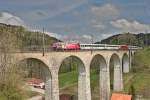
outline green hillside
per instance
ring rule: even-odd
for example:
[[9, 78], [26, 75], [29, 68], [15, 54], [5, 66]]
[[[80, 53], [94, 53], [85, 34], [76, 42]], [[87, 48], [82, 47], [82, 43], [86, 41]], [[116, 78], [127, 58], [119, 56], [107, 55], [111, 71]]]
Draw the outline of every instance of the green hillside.
[[[147, 98], [146, 100], [150, 100], [148, 98], [150, 98], [150, 84], [149, 86], [150, 82], [150, 58], [149, 60], [150, 56], [150, 48], [145, 48], [145, 49], [138, 51], [135, 55], [132, 62], [132, 71], [129, 73], [124, 75], [124, 88], [127, 93], [130, 93], [131, 91], [131, 86], [132, 88], [132, 93], [134, 89], [134, 93], [135, 95], [139, 95], [143, 98]], [[140, 99], [138, 100], [142, 100], [144, 99]]]
[[[7, 35], [11, 36], [15, 35], [16, 37], [16, 38], [15, 42], [17, 43], [16, 47], [17, 49], [26, 50], [34, 50], [36, 48], [41, 49], [42, 47], [42, 41], [43, 33], [39, 32], [33, 32], [29, 31], [23, 27], [21, 26], [17, 26], [2, 24], [0, 24], [0, 36], [1, 36], [0, 38], [2, 38], [2, 36], [7, 36]], [[50, 35], [45, 34], [45, 45], [49, 47], [51, 47], [49, 46], [53, 44], [52, 43], [59, 41], [60, 41], [53, 37], [48, 36]]]
[[150, 33], [145, 34], [143, 33], [138, 34], [126, 33], [122, 33], [124, 34], [120, 34], [114, 35], [105, 39], [100, 42], [96, 42], [98, 43], [102, 43], [106, 44], [104, 43], [109, 44], [124, 44], [131, 45], [142, 46], [146, 46], [150, 45]]

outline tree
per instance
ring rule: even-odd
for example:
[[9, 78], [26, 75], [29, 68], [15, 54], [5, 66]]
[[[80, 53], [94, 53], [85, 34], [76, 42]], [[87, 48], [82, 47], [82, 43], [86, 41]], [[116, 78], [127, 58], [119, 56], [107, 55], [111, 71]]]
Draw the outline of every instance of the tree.
[[133, 45], [138, 45], [138, 40], [137, 40], [135, 35], [130, 33], [125, 33], [119, 36], [118, 37], [118, 44], [122, 44]]
[[129, 94], [133, 95], [132, 96], [132, 100], [135, 100], [135, 89], [133, 83], [130, 87]]
[[14, 60], [12, 55], [10, 54], [15, 51], [17, 46], [16, 45], [16, 40], [17, 40], [15, 36], [15, 35], [11, 34], [13, 33], [8, 32], [6, 33], [0, 33], [0, 81], [1, 79], [0, 84], [0, 100], [2, 96], [3, 99], [1, 100], [22, 100], [22, 95], [20, 92], [19, 94], [20, 90], [19, 84], [21, 80], [21, 69], [17, 67], [14, 63], [13, 65]]

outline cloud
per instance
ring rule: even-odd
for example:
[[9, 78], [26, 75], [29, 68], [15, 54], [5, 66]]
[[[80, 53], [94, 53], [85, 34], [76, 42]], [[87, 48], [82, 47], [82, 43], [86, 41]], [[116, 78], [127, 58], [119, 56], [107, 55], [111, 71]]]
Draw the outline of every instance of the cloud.
[[105, 25], [101, 22], [99, 22], [94, 19], [94, 20], [91, 21], [90, 24], [93, 28], [104, 29], [105, 29]]
[[34, 22], [40, 21], [49, 17], [48, 11], [47, 10], [43, 10], [35, 9], [37, 10], [26, 11], [26, 16], [25, 13], [21, 13], [21, 16], [25, 19], [26, 19], [31, 22], [33, 23]]
[[[50, 36], [50, 37], [54, 37], [58, 39], [62, 39], [64, 37], [61, 35], [56, 33], [45, 31], [44, 33]], [[36, 32], [44, 32], [41, 30], [37, 29], [27, 28], [31, 31]]]
[[51, 0], [6, 0], [4, 1], [8, 3], [6, 4], [16, 4], [14, 5], [18, 4], [22, 4], [35, 5], [41, 5], [46, 4]]
[[25, 24], [23, 20], [22, 20], [18, 17], [14, 15], [7, 12], [0, 12], [0, 23], [3, 23], [13, 25], [25, 26]]
[[32, 8], [34, 9], [25, 11], [26, 13], [23, 12], [23, 13], [20, 12], [22, 17], [31, 21], [37, 21], [46, 20], [52, 18], [56, 16], [58, 16], [64, 13], [66, 13], [80, 6], [88, 1], [89, 0], [46, 0], [47, 2], [48, 3], [41, 6], [37, 6], [36, 3], [29, 6], [33, 6]]
[[73, 34], [71, 35], [64, 35], [62, 38], [63, 41], [74, 41], [82, 43], [91, 43], [91, 39], [92, 39], [91, 35], [84, 34], [80, 35]]
[[90, 40], [92, 39], [92, 36], [90, 35], [85, 35], [87, 34], [81, 36], [84, 38]]
[[47, 34], [52, 37], [54, 37], [61, 40], [62, 39], [62, 35], [56, 33], [48, 32], [44, 32]]
[[92, 20], [90, 22], [90, 26], [97, 30], [97, 31], [101, 31], [106, 29], [108, 25], [107, 24], [111, 21], [119, 17], [120, 15], [120, 11], [115, 5], [111, 4], [103, 4], [105, 5], [97, 6], [92, 6], [91, 9], [91, 13], [93, 16]]
[[96, 17], [101, 17], [102, 18], [107, 17], [111, 17], [118, 16], [119, 15], [119, 11], [118, 8], [111, 4], [106, 4], [102, 6], [93, 6], [91, 10]]
[[145, 31], [150, 32], [150, 25], [143, 24], [137, 21], [131, 21], [124, 19], [118, 19], [120, 20], [112, 21], [109, 23], [115, 28], [119, 29], [121, 31], [125, 32], [129, 32], [138, 33], [145, 32], [147, 32]]

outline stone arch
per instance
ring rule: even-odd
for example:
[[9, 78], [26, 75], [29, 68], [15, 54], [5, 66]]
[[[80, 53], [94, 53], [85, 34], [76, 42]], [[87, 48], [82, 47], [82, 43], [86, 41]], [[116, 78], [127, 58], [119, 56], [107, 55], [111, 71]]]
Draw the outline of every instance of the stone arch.
[[48, 61], [43, 61], [45, 60], [34, 57], [25, 57], [27, 58], [23, 58], [16, 62], [20, 62], [26, 60], [32, 60], [33, 59], [38, 61], [44, 64], [43, 71], [44, 71], [45, 79], [44, 78], [45, 86], [45, 100], [52, 100], [52, 77], [51, 72], [49, 68]]
[[99, 54], [98, 54], [94, 56], [91, 61], [91, 65], [89, 66], [92, 66], [92, 62], [93, 63], [97, 62], [95, 63], [99, 65], [97, 66], [96, 64], [96, 66], [100, 68], [96, 69], [98, 70], [98, 74], [99, 78], [98, 76], [99, 80], [98, 78], [99, 82], [99, 98], [96, 99], [103, 100], [107, 100], [109, 95], [107, 89], [108, 91], [107, 82], [107, 77], [108, 79], [107, 74], [107, 63], [105, 57]]
[[127, 73], [128, 73], [130, 68], [129, 67], [129, 56], [125, 53], [122, 58], [122, 72]]
[[109, 65], [110, 71], [110, 84], [111, 84], [110, 88], [114, 91], [121, 91], [122, 85], [122, 78], [121, 65], [121, 61], [119, 57], [115, 52], [113, 55], [112, 53], [112, 55], [109, 62], [111, 64]]
[[[86, 100], [86, 91], [85, 93], [86, 89], [86, 71], [84, 63], [81, 58], [80, 58], [77, 56], [72, 55], [67, 57], [66, 56], [63, 60], [62, 58], [61, 64], [63, 64], [64, 61], [69, 58], [72, 57], [79, 60], [81, 64], [77, 66], [78, 68], [78, 86], [77, 89], [78, 87], [77, 93], [78, 91], [78, 100]], [[58, 73], [59, 73], [61, 68], [60, 67], [62, 66], [59, 66], [59, 70]]]

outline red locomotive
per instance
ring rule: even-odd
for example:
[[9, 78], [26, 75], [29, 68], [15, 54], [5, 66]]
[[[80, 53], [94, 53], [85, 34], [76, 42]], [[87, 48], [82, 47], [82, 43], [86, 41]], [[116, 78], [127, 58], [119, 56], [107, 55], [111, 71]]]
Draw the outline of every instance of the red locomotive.
[[119, 49], [124, 50], [128, 50], [128, 48], [129, 50], [128, 45], [121, 45]]
[[80, 48], [80, 44], [79, 43], [71, 42], [63, 43], [65, 42], [56, 42], [58, 43], [54, 43], [52, 47], [53, 47], [54, 50], [79, 50]]

